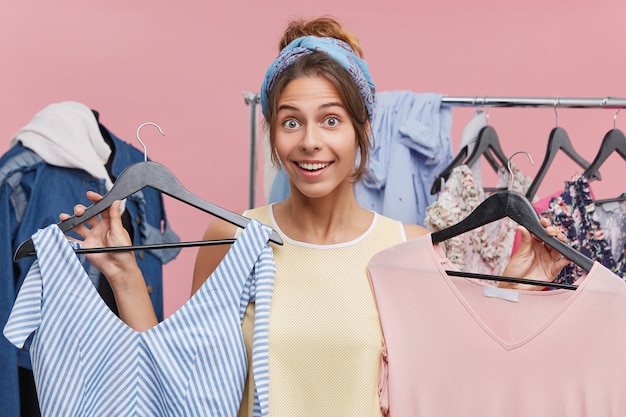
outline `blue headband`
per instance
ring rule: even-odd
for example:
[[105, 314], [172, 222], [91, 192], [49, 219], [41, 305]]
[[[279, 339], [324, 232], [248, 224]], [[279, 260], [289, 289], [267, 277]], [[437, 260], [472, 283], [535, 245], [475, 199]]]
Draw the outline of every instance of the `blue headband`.
[[266, 115], [270, 92], [280, 74], [294, 63], [299, 58], [312, 52], [317, 51], [325, 53], [347, 70], [356, 84], [364, 102], [370, 120], [372, 119], [375, 100], [375, 86], [368, 69], [368, 63], [356, 55], [348, 44], [335, 38], [307, 36], [296, 39], [284, 48], [276, 59], [268, 68], [261, 88], [260, 97], [263, 115]]

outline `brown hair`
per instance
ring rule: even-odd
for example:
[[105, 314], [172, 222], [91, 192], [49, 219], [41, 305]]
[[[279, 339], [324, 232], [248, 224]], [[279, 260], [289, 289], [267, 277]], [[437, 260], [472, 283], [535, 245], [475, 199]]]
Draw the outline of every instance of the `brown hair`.
[[[269, 95], [267, 110], [265, 116], [265, 124], [269, 131], [270, 146], [272, 150], [271, 158], [273, 163], [278, 167], [279, 161], [274, 144], [275, 122], [280, 94], [289, 83], [298, 78], [318, 76], [324, 77], [334, 85], [352, 120], [356, 136], [356, 145], [360, 153], [360, 161], [353, 179], [356, 183], [365, 172], [371, 146], [370, 139], [370, 122], [365, 104], [356, 84], [351, 76], [340, 64], [323, 52], [313, 52], [298, 59], [278, 77]], [[346, 42], [362, 59], [363, 55], [358, 39], [351, 33], [347, 31], [335, 20], [329, 17], [322, 17], [309, 21], [298, 20], [290, 22], [279, 42], [280, 50], [299, 37], [306, 36], [331, 37]]]
[[294, 20], [289, 23], [279, 42], [279, 52], [294, 40], [300, 37], [306, 36], [329, 37], [337, 39], [347, 43], [360, 58], [365, 58], [358, 39], [354, 34], [345, 30], [338, 21], [330, 17], [325, 16], [308, 21], [304, 20]]

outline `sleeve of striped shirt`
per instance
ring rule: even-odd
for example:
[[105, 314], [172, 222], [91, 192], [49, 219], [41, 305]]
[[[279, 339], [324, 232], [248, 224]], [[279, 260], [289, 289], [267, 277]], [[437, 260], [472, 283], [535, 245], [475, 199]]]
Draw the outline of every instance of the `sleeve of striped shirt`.
[[8, 320], [4, 328], [4, 335], [12, 344], [21, 349], [28, 338], [39, 326], [41, 322], [42, 278], [38, 260], [35, 260], [26, 276], [16, 299]]

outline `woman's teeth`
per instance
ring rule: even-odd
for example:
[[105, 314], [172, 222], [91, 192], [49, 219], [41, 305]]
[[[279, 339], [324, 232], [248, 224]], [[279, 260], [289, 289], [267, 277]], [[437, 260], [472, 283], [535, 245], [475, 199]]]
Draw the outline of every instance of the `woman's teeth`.
[[330, 164], [327, 163], [298, 163], [298, 166], [303, 169], [310, 171], [313, 171], [318, 170], [324, 168]]

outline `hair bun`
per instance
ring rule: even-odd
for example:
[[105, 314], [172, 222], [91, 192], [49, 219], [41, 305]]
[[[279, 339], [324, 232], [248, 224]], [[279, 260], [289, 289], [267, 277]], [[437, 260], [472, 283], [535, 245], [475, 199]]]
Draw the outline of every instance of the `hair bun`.
[[289, 23], [279, 42], [279, 52], [294, 40], [301, 37], [307, 36], [326, 37], [338, 39], [348, 44], [359, 57], [363, 58], [363, 53], [358, 39], [355, 35], [343, 28], [341, 24], [336, 19], [326, 16], [310, 20], [294, 20]]

